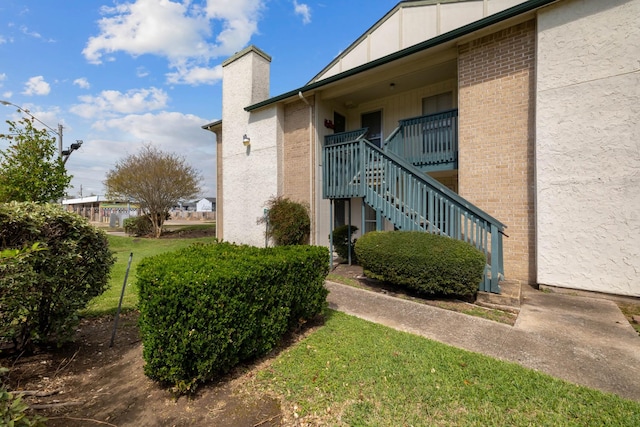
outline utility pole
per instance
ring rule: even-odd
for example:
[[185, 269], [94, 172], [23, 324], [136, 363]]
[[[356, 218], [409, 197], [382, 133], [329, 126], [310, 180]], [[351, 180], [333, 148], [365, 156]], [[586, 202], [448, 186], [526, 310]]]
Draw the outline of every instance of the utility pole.
[[63, 144], [63, 128], [62, 124], [59, 123], [58, 126], [58, 130], [57, 134], [58, 138], [58, 153], [60, 158], [62, 158], [62, 156], [63, 148], [62, 150]]
[[36, 117], [28, 110], [8, 101], [0, 100], [0, 104], [7, 106], [11, 106], [16, 107], [18, 111], [22, 112], [26, 114], [44, 126], [48, 129], [53, 133], [57, 135], [58, 143], [58, 154], [64, 165], [67, 161], [72, 152], [80, 148], [83, 143], [83, 140], [76, 140], [76, 143], [71, 144], [71, 145], [67, 150], [63, 150], [63, 126], [59, 123], [57, 127], [57, 131]]

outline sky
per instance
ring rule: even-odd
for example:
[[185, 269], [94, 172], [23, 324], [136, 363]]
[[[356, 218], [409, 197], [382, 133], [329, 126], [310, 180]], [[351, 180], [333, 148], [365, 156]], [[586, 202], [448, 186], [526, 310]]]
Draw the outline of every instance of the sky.
[[[103, 195], [105, 174], [127, 156], [138, 153], [142, 145], [151, 144], [166, 152], [180, 155], [203, 176], [201, 197], [215, 197], [215, 135], [200, 126], [221, 119], [221, 62], [251, 44], [272, 56], [270, 96], [276, 96], [304, 85], [347, 47], [396, 5], [397, 1], [379, 0], [181, 0], [0, 0], [0, 99], [23, 108], [56, 132], [60, 123], [63, 127], [63, 150], [78, 140], [84, 141], [81, 148], [71, 154], [65, 166], [73, 177], [68, 194], [72, 197]], [[0, 104], [0, 134], [9, 132], [6, 120], [17, 121], [24, 115], [15, 107]], [[0, 139], [0, 150], [6, 149], [10, 142]]]

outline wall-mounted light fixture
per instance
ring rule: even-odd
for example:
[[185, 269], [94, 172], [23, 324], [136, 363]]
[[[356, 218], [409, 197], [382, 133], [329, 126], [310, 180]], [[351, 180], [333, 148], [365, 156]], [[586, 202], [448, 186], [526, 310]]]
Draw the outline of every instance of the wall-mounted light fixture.
[[250, 138], [245, 134], [243, 135], [243, 139], [242, 141], [245, 146], [249, 146], [250, 144]]
[[391, 91], [395, 90], [395, 85], [396, 87], [395, 83], [390, 83], [389, 88]]

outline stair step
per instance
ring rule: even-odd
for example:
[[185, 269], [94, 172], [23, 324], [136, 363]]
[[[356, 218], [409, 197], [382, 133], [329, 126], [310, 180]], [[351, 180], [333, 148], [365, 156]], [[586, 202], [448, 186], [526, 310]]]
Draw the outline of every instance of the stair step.
[[504, 309], [506, 310], [519, 311], [520, 309], [522, 298], [522, 285], [520, 281], [512, 280], [505, 280], [500, 282], [501, 293], [499, 294], [479, 291], [477, 295], [476, 304], [490, 308]]

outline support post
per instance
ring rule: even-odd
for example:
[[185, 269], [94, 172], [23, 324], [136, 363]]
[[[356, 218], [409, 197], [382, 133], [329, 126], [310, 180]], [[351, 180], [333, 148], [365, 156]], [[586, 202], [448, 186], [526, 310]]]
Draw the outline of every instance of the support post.
[[333, 199], [329, 199], [330, 201], [330, 255], [330, 271], [334, 270], [333, 269], [333, 240], [334, 218], [334, 203]]
[[115, 318], [114, 326], [109, 346], [111, 348], [114, 343], [117, 326], [122, 303], [125, 290], [129, 272], [133, 256], [133, 252], [131, 252], [129, 257], [128, 264], [123, 284], [119, 302]]

